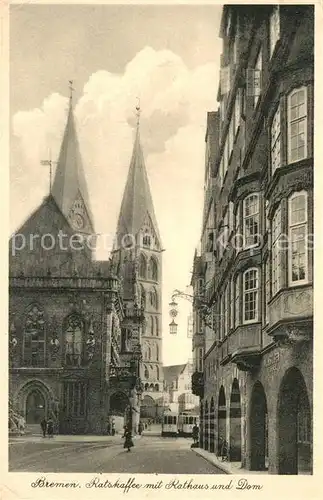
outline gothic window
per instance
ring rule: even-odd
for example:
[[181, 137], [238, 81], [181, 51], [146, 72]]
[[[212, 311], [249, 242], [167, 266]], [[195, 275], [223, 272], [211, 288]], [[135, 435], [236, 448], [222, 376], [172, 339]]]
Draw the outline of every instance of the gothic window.
[[156, 336], [160, 335], [159, 334], [159, 324], [158, 317], [155, 317], [155, 326]]
[[146, 247], [150, 248], [151, 246], [152, 239], [150, 234], [146, 231], [143, 236], [143, 246]]
[[148, 346], [148, 359], [151, 360], [152, 359], [152, 355], [151, 348], [152, 347]]
[[150, 292], [149, 296], [150, 298], [150, 306], [157, 310], [158, 307], [158, 300], [157, 293], [154, 287]]
[[87, 388], [85, 383], [81, 382], [68, 382], [64, 383], [63, 396], [63, 410], [66, 417], [79, 416], [85, 416], [86, 410], [86, 396]]
[[159, 348], [157, 344], [156, 345], [156, 361], [159, 361]]
[[152, 337], [154, 334], [154, 318], [152, 315], [150, 318], [150, 333]]
[[28, 366], [44, 366], [45, 362], [45, 326], [44, 313], [36, 304], [27, 311], [24, 328], [24, 364]]
[[159, 385], [157, 384], [155, 384], [155, 388], [154, 386], [155, 392], [159, 392]]
[[139, 260], [139, 274], [140, 278], [146, 279], [147, 275], [147, 262], [145, 256], [142, 254], [141, 253]]
[[156, 377], [158, 381], [160, 377], [160, 375], [159, 366], [156, 366]]
[[83, 354], [83, 348], [84, 326], [83, 320], [77, 315], [72, 315], [67, 319], [67, 323], [65, 329], [65, 359], [66, 365], [71, 366], [81, 366]]
[[151, 257], [149, 262], [148, 271], [148, 277], [150, 280], [157, 281], [158, 279], [158, 267], [157, 262], [155, 258]]
[[146, 306], [146, 293], [144, 288], [142, 284], [140, 285], [141, 301], [142, 307], [145, 308]]
[[144, 368], [144, 377], [145, 379], [149, 379], [149, 371], [146, 365]]

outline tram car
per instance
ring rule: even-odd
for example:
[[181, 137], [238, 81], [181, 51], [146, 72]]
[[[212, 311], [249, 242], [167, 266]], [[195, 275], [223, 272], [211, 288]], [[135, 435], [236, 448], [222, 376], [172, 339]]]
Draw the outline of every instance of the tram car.
[[199, 415], [194, 413], [188, 412], [183, 412], [179, 414], [178, 419], [178, 435], [181, 436], [192, 436], [192, 430], [194, 425], [199, 425]]
[[171, 436], [176, 437], [178, 434], [178, 416], [177, 412], [169, 411], [168, 411], [164, 413], [162, 421], [162, 428], [161, 435], [164, 436]]

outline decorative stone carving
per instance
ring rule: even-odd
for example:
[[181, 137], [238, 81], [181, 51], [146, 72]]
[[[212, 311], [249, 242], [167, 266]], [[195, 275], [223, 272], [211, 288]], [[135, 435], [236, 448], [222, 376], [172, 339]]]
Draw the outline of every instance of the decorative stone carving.
[[90, 322], [89, 329], [88, 333], [89, 335], [86, 342], [86, 348], [87, 356], [88, 360], [91, 360], [93, 358], [95, 349], [96, 342], [94, 334], [93, 322], [91, 318]]

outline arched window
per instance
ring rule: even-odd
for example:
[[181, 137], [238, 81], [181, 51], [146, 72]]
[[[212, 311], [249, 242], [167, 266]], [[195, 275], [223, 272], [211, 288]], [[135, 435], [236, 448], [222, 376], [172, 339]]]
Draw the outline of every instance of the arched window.
[[155, 384], [155, 392], [159, 392], [159, 385], [157, 384]]
[[152, 337], [154, 334], [154, 318], [152, 315], [150, 318], [150, 331]]
[[156, 360], [159, 361], [159, 347], [157, 343], [156, 346]]
[[152, 347], [148, 346], [148, 359], [151, 360], [152, 356], [151, 348]]
[[160, 377], [160, 375], [159, 366], [156, 366], [156, 377], [158, 381]]
[[82, 361], [83, 349], [84, 323], [81, 317], [73, 313], [67, 320], [65, 326], [65, 359], [66, 365], [73, 366], [81, 366]]
[[259, 236], [259, 197], [258, 193], [252, 193], [245, 198], [243, 202], [243, 213], [244, 235], [244, 247], [248, 248], [258, 244]]
[[27, 366], [44, 366], [45, 362], [45, 328], [44, 311], [37, 305], [32, 305], [27, 310], [24, 328], [24, 364]]
[[258, 321], [258, 301], [259, 287], [258, 268], [252, 268], [245, 271], [243, 275], [243, 323], [248, 323]]
[[151, 235], [147, 232], [149, 231], [145, 231], [144, 235], [143, 236], [143, 246], [149, 248], [151, 247], [152, 241]]
[[160, 335], [159, 334], [159, 321], [157, 315], [155, 318], [155, 328], [156, 336]]
[[153, 257], [151, 257], [149, 261], [148, 270], [148, 277], [149, 279], [154, 281], [158, 281], [158, 265], [156, 259]]
[[148, 366], [144, 366], [144, 377], [145, 379], [149, 379], [149, 371], [147, 367]]
[[142, 284], [140, 284], [141, 301], [141, 304], [144, 309], [146, 308], [146, 293], [144, 288]]
[[150, 306], [157, 310], [158, 307], [158, 300], [157, 293], [155, 288], [152, 288], [149, 294], [150, 300]]
[[146, 257], [142, 254], [141, 253], [139, 260], [139, 274], [140, 278], [142, 278], [146, 279], [147, 275], [147, 262]]

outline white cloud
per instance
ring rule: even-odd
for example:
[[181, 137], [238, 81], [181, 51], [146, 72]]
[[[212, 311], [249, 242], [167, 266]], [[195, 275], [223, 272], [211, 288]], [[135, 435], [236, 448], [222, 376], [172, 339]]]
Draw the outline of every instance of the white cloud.
[[[202, 215], [203, 178], [204, 174], [204, 139], [207, 111], [215, 109], [217, 86], [218, 70], [215, 64], [208, 64], [192, 70], [188, 69], [180, 57], [169, 51], [158, 51], [146, 46], [126, 66], [123, 74], [113, 74], [103, 70], [91, 75], [84, 87], [83, 94], [75, 107], [80, 146], [90, 193], [97, 232], [114, 233], [132, 149], [135, 116], [136, 96], [141, 98], [141, 135], [155, 206], [166, 251], [164, 255], [164, 359], [167, 364], [180, 362], [191, 356], [183, 347], [189, 348], [190, 341], [186, 339], [186, 316], [181, 314], [179, 337], [170, 343], [168, 332], [169, 317], [167, 307], [172, 289], [185, 287], [189, 282], [194, 248], [198, 240]], [[48, 189], [48, 174], [40, 162], [52, 150], [53, 160], [57, 157], [66, 119], [67, 99], [57, 94], [52, 94], [36, 109], [18, 112], [13, 118], [14, 147], [12, 156], [11, 211], [12, 231], [16, 228], [29, 212], [38, 205]], [[180, 309], [187, 314], [188, 308], [183, 305]], [[32, 196], [26, 197], [26, 192], [31, 192]]]

